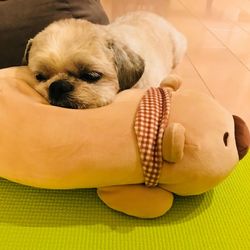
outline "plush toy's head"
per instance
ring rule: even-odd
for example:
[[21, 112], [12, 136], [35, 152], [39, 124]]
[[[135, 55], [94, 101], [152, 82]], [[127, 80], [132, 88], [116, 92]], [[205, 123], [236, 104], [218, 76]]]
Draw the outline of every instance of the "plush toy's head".
[[171, 110], [168, 125], [164, 135], [163, 150], [163, 157], [165, 161], [161, 175], [160, 182], [165, 189], [174, 193], [181, 195], [192, 195], [202, 193], [212, 188], [228, 176], [237, 163], [247, 152], [250, 142], [250, 138], [248, 128], [241, 118], [232, 115], [212, 98], [202, 93], [189, 90], [178, 90], [177, 92], [173, 92], [171, 104]]

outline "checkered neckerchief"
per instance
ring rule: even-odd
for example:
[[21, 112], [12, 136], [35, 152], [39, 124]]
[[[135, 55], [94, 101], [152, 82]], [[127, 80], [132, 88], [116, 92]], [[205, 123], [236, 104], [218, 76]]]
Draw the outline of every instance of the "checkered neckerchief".
[[137, 138], [140, 154], [144, 175], [145, 181], [145, 185], [149, 187], [153, 187], [158, 185], [159, 178], [163, 160], [162, 159], [162, 142], [164, 130], [167, 124], [168, 119], [170, 110], [170, 102], [171, 94], [168, 89], [158, 88], [150, 88], [143, 97], [139, 105], [137, 113], [134, 127]]

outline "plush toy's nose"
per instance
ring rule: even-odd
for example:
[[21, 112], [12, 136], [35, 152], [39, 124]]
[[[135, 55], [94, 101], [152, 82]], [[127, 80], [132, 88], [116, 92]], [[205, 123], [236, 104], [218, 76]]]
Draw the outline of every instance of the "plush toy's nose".
[[233, 115], [235, 127], [235, 136], [236, 144], [238, 152], [239, 157], [240, 161], [247, 153], [250, 145], [250, 135], [249, 130], [246, 124], [240, 117]]

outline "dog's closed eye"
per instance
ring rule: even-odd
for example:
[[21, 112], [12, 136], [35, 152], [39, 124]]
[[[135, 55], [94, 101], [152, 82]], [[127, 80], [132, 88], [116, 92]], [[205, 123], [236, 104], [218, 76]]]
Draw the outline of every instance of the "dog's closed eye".
[[95, 71], [85, 72], [87, 71], [81, 71], [79, 77], [80, 79], [89, 83], [94, 83], [101, 79], [102, 75], [103, 74]]
[[45, 75], [41, 73], [37, 73], [35, 76], [38, 81], [40, 82], [48, 80], [48, 79]]

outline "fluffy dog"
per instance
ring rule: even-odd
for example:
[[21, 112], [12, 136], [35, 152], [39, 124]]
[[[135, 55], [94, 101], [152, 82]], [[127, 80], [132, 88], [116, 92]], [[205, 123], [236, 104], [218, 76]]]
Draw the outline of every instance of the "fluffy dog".
[[112, 23], [106, 26], [98, 25], [89, 22], [85, 20], [75, 19], [66, 19], [57, 21], [51, 24], [29, 41], [27, 45], [24, 58], [24, 62], [36, 76], [37, 84], [33, 87], [48, 100], [50, 104], [69, 108], [94, 108], [109, 104], [118, 92], [130, 88], [145, 88], [153, 86], [159, 86], [161, 82], [164, 78], [168, 77], [171, 71], [181, 60], [186, 50], [186, 41], [185, 37], [163, 18], [152, 13], [139, 11], [127, 14], [117, 19]]

